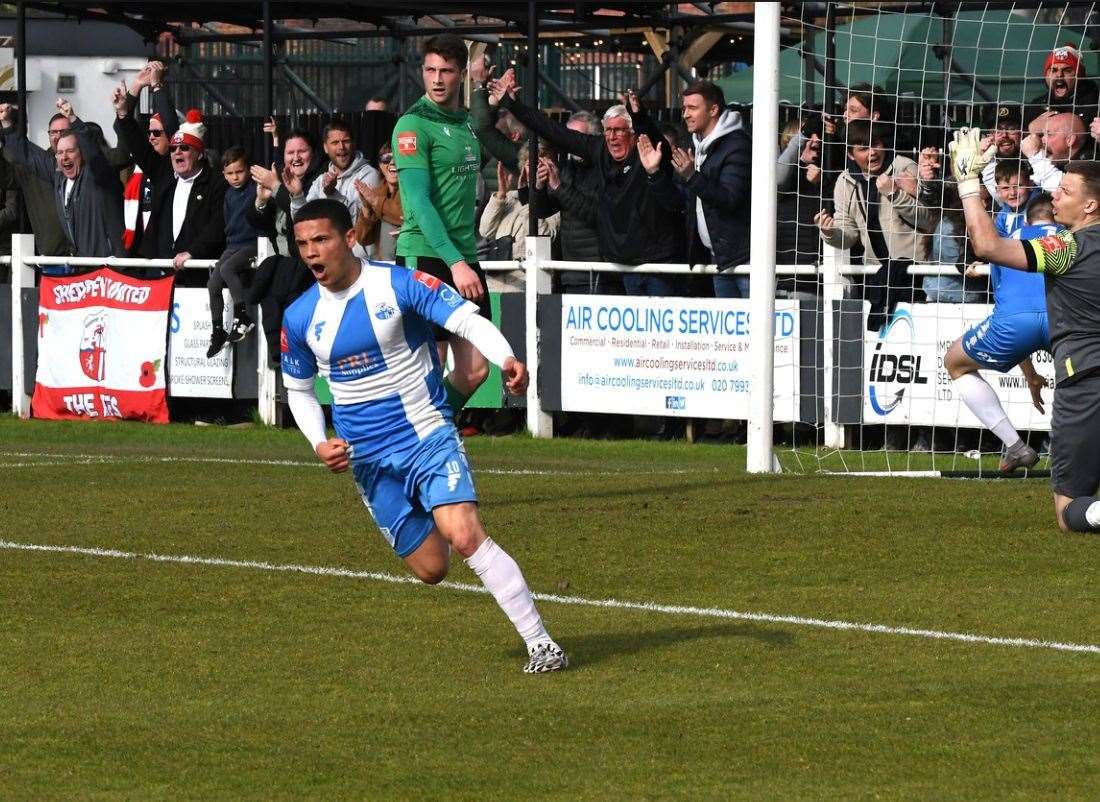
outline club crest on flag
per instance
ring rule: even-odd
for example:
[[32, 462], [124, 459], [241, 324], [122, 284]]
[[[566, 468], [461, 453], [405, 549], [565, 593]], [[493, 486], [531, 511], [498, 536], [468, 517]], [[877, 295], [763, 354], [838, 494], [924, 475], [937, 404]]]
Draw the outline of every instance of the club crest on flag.
[[104, 338], [107, 322], [107, 315], [101, 312], [88, 316], [84, 322], [84, 327], [79, 350], [79, 358], [81, 367], [84, 374], [94, 381], [103, 381], [105, 373], [105, 357]]

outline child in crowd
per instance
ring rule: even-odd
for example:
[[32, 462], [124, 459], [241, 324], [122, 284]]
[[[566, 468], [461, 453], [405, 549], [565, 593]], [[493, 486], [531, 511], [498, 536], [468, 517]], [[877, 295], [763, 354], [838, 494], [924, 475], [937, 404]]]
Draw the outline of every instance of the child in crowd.
[[1005, 237], [1010, 237], [1028, 223], [1026, 210], [1032, 197], [1040, 191], [1033, 183], [1031, 165], [1026, 161], [1021, 161], [1005, 159], [998, 161], [994, 172], [997, 191], [997, 201], [999, 209], [995, 216], [995, 225], [999, 235]]
[[[251, 180], [249, 156], [241, 146], [227, 148], [222, 159], [223, 175], [228, 185], [224, 202], [226, 248], [212, 272], [208, 284], [212, 329], [207, 358], [211, 359], [223, 350], [226, 344], [240, 342], [254, 327], [254, 322], [246, 312], [243, 276], [257, 252], [256, 241], [259, 234], [245, 216], [256, 200], [256, 184]], [[228, 332], [224, 326], [224, 304], [222, 290], [225, 286], [229, 288], [233, 304], [234, 318]]]

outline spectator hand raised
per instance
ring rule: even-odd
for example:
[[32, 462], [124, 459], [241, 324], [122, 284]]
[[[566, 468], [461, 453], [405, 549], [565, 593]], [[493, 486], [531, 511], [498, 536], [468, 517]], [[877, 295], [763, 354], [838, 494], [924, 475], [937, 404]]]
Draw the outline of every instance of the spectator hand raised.
[[472, 82], [478, 85], [485, 86], [491, 79], [496, 67], [495, 65], [490, 65], [487, 55], [483, 55], [478, 58], [474, 59], [469, 62], [469, 76]]
[[376, 187], [372, 187], [359, 179], [354, 179], [354, 186], [363, 206], [368, 206], [372, 207], [377, 204], [380, 193], [384, 198], [385, 188], [385, 183], [381, 184]]
[[816, 183], [820, 180], [822, 172], [820, 167], [815, 164], [811, 163], [806, 166], [806, 178], [808, 182], [817, 184]]
[[139, 95], [142, 87], [147, 86], [152, 86], [154, 82], [155, 72], [152, 61], [143, 66], [133, 80], [129, 91], [135, 98]]
[[641, 104], [634, 90], [628, 89], [624, 94], [620, 95], [620, 101], [627, 109], [632, 114], [638, 114], [641, 110]]
[[255, 164], [250, 167], [250, 174], [253, 180], [260, 186], [272, 193], [276, 191], [280, 185], [279, 174], [274, 163], [270, 169]]
[[56, 99], [56, 106], [59, 112], [67, 118], [71, 124], [76, 119], [76, 115], [70, 102], [61, 98]]
[[283, 167], [282, 176], [282, 182], [292, 197], [299, 197], [304, 193], [303, 182], [301, 178], [293, 174], [289, 165]]
[[[939, 179], [942, 168], [942, 154], [938, 148], [929, 146], [921, 149], [918, 158], [918, 173], [921, 181], [933, 181]], [[981, 139], [981, 147], [983, 152], [992, 146], [992, 137], [986, 136]]]
[[637, 146], [640, 162], [648, 174], [652, 175], [658, 172], [660, 166], [662, 154], [659, 148], [654, 146], [650, 139], [643, 133], [638, 139]]
[[490, 80], [488, 86], [490, 105], [498, 105], [506, 94], [513, 99], [516, 93], [520, 88], [516, 83], [516, 79], [514, 69], [510, 67], [499, 78], [494, 80]]
[[280, 141], [278, 127], [274, 117], [270, 117], [265, 120], [262, 128], [263, 132], [271, 136], [274, 148], [279, 148]]
[[112, 104], [116, 111], [117, 116], [121, 119], [127, 116], [130, 105], [129, 94], [124, 79], [119, 86], [115, 87], [112, 94]]
[[320, 178], [321, 184], [321, 188], [324, 194], [329, 195], [335, 194], [336, 190], [337, 175], [330, 170], [325, 172]]
[[686, 182], [695, 174], [694, 151], [686, 151], [678, 147], [672, 151], [672, 162], [674, 170], [681, 179]]
[[1090, 134], [1095, 141], [1100, 142], [1100, 117], [1095, 117], [1089, 126]]
[[0, 124], [5, 128], [9, 128], [14, 125], [15, 117], [18, 106], [14, 104], [4, 103], [0, 103]]
[[539, 169], [538, 180], [542, 182], [545, 171], [545, 182], [551, 191], [555, 191], [561, 187], [560, 173], [557, 165], [555, 161], [548, 157], [540, 157], [539, 162]]
[[834, 229], [834, 221], [832, 216], [826, 210], [822, 209], [814, 216], [814, 222], [818, 227], [823, 237], [828, 238], [832, 236]]

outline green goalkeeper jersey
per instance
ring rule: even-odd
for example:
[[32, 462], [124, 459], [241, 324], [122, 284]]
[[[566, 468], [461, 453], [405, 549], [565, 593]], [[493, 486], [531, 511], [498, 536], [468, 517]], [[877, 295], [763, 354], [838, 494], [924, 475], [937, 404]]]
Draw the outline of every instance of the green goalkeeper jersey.
[[425, 97], [420, 98], [398, 121], [395, 127], [391, 145], [399, 175], [399, 187], [404, 219], [396, 250], [399, 256], [419, 256], [440, 258], [450, 266], [462, 259], [471, 264], [477, 259], [475, 221], [477, 180], [481, 165], [480, 148], [464, 108], [449, 112]]

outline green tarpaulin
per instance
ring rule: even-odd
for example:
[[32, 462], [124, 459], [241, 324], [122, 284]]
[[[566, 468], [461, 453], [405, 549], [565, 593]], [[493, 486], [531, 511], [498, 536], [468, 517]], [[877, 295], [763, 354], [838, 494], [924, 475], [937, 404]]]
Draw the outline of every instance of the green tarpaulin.
[[[945, 66], [933, 49], [943, 43], [944, 19], [934, 15], [883, 11], [836, 27], [836, 76], [841, 87], [865, 81], [883, 87], [888, 93], [935, 103], [944, 101]], [[951, 56], [962, 73], [974, 76], [995, 101], [1021, 103], [1029, 100], [1043, 90], [1043, 63], [1052, 48], [1066, 43], [1081, 46], [1081, 31], [1066, 26], [1035, 24], [1032, 17], [999, 10], [960, 11], [952, 21]], [[803, 82], [804, 66], [801, 44], [784, 49], [780, 58], [780, 102], [795, 105], [811, 102], [807, 83]], [[729, 102], [752, 103], [753, 69], [749, 69], [719, 81]], [[949, 99], [954, 102], [984, 102], [969, 80], [956, 74], [950, 78]], [[813, 53], [824, 66], [826, 49], [824, 30], [812, 36]], [[824, 78], [814, 70], [812, 102], [821, 103], [824, 99]], [[1095, 51], [1084, 55], [1087, 74], [1097, 76], [1098, 57]]]

